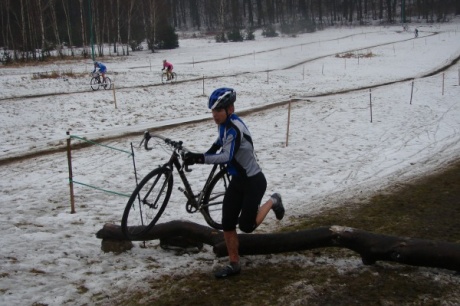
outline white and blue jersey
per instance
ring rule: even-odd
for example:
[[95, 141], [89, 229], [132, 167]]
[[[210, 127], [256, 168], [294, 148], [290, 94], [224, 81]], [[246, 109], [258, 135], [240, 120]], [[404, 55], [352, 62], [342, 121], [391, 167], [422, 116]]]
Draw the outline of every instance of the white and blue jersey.
[[102, 73], [106, 73], [107, 71], [107, 69], [105, 65], [101, 63], [97, 63], [95, 66], [94, 71], [93, 69], [93, 73], [96, 72], [97, 68], [99, 68], [99, 72]]
[[[257, 162], [255, 154], [251, 135], [247, 127], [241, 119], [235, 114], [231, 114], [227, 119], [225, 123], [218, 126], [218, 132], [219, 134], [211, 149], [204, 154], [205, 158], [204, 162], [207, 164], [227, 164], [229, 174], [233, 176], [251, 177], [261, 172], [261, 169]], [[221, 148], [221, 151], [217, 153], [218, 148]]]

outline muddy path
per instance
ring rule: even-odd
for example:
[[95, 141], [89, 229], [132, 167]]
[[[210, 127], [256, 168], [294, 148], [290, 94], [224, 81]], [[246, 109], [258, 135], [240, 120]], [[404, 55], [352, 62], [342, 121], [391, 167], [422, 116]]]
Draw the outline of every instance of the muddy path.
[[[460, 54], [440, 67], [436, 67], [422, 75], [407, 77], [395, 80], [367, 86], [362, 86], [340, 90], [336, 90], [304, 96], [299, 96], [289, 99], [252, 108], [240, 113], [242, 115], [246, 115], [275, 108], [293, 102], [305, 101], [311, 98], [337, 95], [346, 94], [373, 88], [389, 86], [394, 84], [406, 82], [419, 78], [429, 77], [447, 70], [458, 63], [460, 60]], [[0, 160], [0, 165], [3, 165], [22, 160], [59, 152], [64, 152], [68, 149], [64, 143], [56, 146], [51, 146], [36, 151], [24, 152], [17, 156], [7, 157]], [[81, 92], [34, 95], [3, 99], [4, 102], [34, 98], [49, 97], [61, 95], [73, 95], [81, 93], [87, 93], [87, 90]], [[106, 136], [102, 138], [92, 139], [97, 142], [124, 138], [129, 136], [138, 135], [146, 129], [141, 127], [139, 130], [121, 133], [114, 136]], [[352, 49], [344, 50], [340, 53], [357, 52], [371, 48], [405, 42], [415, 38], [410, 38], [381, 44]], [[304, 64], [335, 55], [335, 54], [329, 54], [299, 62], [293, 65], [277, 69], [275, 70], [286, 70], [295, 68]], [[210, 77], [213, 79], [225, 78], [225, 77], [259, 73], [253, 71]], [[119, 90], [129, 90], [146, 87], [163, 86], [163, 84], [151, 84], [153, 85], [137, 86], [120, 88]], [[209, 120], [200, 118], [202, 119], [192, 119], [176, 124], [194, 124], [198, 122]], [[191, 79], [178, 82], [179, 83], [195, 82], [201, 78]], [[259, 53], [268, 52], [282, 48], [276, 48], [259, 51]], [[354, 34], [335, 39], [334, 40], [342, 39], [356, 35], [364, 35], [362, 34]], [[282, 47], [283, 48], [291, 48], [303, 44], [298, 44]], [[251, 52], [243, 55], [238, 55], [238, 57], [247, 56], [252, 56]], [[223, 60], [221, 59], [210, 59], [208, 62]], [[438, 32], [433, 32], [428, 35], [438, 35]], [[175, 125], [169, 125], [163, 129], [174, 127]], [[72, 149], [79, 149], [78, 146]], [[155, 130], [160, 130], [160, 127]]]
[[[414, 39], [416, 38], [408, 38], [380, 44], [376, 44], [358, 48], [346, 49], [339, 52], [330, 53], [300, 61], [300, 62], [284, 67], [276, 69], [267, 69], [263, 70], [230, 74], [211, 76], [206, 77], [206, 79], [218, 79], [251, 74], [257, 74], [265, 72], [283, 71], [288, 70], [310, 63], [342, 53], [352, 53], [393, 44], [403, 43]], [[275, 48], [249, 53], [245, 53], [238, 55], [205, 60], [193, 62], [195, 64], [216, 62], [231, 59], [239, 58], [277, 51], [290, 48], [306, 46], [319, 43], [316, 41], [314, 42], [294, 44], [287, 46]], [[85, 89], [76, 91], [49, 93], [30, 95], [21, 95], [13, 97], [0, 98], [0, 102], [15, 101], [28, 99], [41, 98], [79, 94], [85, 94], [89, 91]], [[162, 83], [153, 83], [155, 84], [127, 86], [119, 87], [116, 90], [128, 90], [164, 86]], [[460, 59], [460, 55], [450, 63], [442, 67], [438, 67], [436, 71], [427, 73], [425, 76], [429, 76], [443, 71], [454, 65]], [[374, 32], [362, 32], [364, 33], [347, 35], [337, 38], [323, 41], [323, 42], [338, 41], [360, 35], [372, 34]], [[379, 87], [400, 82], [404, 82], [414, 78], [407, 78], [405, 79], [397, 80], [380, 84], [373, 85], [373, 87]], [[190, 83], [202, 80], [202, 77], [201, 77], [177, 81], [176, 83]], [[355, 88], [343, 92], [351, 92], [357, 90], [367, 89], [371, 87], [364, 87], [362, 88]], [[424, 37], [427, 37], [441, 34], [438, 32], [432, 32]], [[137, 66], [130, 69], [139, 69], [149, 67], [147, 66]], [[322, 94], [324, 95], [329, 95], [343, 93], [341, 92], [336, 92], [332, 93]], [[192, 62], [186, 62], [183, 64], [192, 64]]]

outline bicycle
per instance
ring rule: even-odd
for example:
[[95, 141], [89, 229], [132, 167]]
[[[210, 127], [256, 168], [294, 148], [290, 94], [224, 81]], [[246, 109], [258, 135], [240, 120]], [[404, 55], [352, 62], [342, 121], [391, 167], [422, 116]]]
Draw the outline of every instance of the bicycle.
[[90, 85], [93, 91], [99, 90], [100, 86], [101, 87], [107, 90], [110, 89], [111, 89], [112, 85], [111, 79], [110, 78], [106, 76], [104, 81], [101, 80], [101, 75], [99, 72], [95, 72], [90, 74], [92, 77], [90, 81]]
[[174, 182], [173, 176], [174, 168], [178, 173], [180, 178], [185, 188], [177, 187], [185, 196], [187, 200], [185, 207], [188, 213], [194, 213], [199, 211], [203, 216], [208, 225], [216, 229], [221, 230], [222, 205], [224, 196], [231, 178], [227, 172], [226, 166], [215, 164], [212, 168], [201, 191], [196, 194], [193, 191], [185, 173], [192, 171], [183, 161], [183, 156], [187, 151], [183, 146], [183, 141], [175, 141], [157, 134], [150, 134], [147, 130], [139, 146], [140, 147], [143, 143], [146, 150], [151, 150], [154, 148], [147, 145], [151, 138], [156, 138], [167, 145], [172, 151], [170, 158], [166, 163], [153, 170], [142, 179], [131, 195], [125, 207], [121, 223], [121, 228], [123, 233], [127, 239], [133, 240], [151, 230], [155, 225], [165, 210], [170, 198]]
[[168, 80], [167, 72], [165, 71], [163, 71], [161, 75], [161, 80], [163, 84], [168, 83], [175, 83], [177, 80], [177, 74], [175, 72], [171, 72], [170, 75], [170, 79]]

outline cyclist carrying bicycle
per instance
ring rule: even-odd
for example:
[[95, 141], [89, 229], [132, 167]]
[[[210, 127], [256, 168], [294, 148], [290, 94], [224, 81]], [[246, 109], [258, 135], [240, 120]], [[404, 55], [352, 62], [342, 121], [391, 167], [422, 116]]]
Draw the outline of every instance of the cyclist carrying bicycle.
[[166, 68], [167, 79], [168, 81], [172, 79], [170, 78], [174, 78], [173, 77], [172, 73], [173, 67], [174, 66], [165, 59], [163, 61], [163, 67], [162, 71], [164, 71]]
[[205, 154], [188, 152], [184, 156], [184, 164], [191, 165], [196, 163], [213, 164], [227, 164], [227, 169], [232, 178], [223, 200], [222, 213], [222, 225], [230, 263], [214, 274], [217, 279], [239, 274], [241, 269], [238, 250], [239, 242], [236, 227], [238, 223], [241, 231], [251, 233], [262, 223], [269, 211], [273, 210], [278, 220], [283, 219], [285, 211], [280, 194], [274, 193], [267, 202], [260, 206], [261, 201], [267, 186], [267, 181], [256, 159], [251, 135], [246, 125], [235, 113], [234, 103], [236, 99], [236, 92], [231, 88], [218, 88], [210, 96], [208, 106], [212, 111], [213, 118], [218, 127], [218, 137], [210, 149]]
[[94, 62], [94, 69], [92, 73], [95, 73], [98, 68], [98, 72], [102, 75], [103, 81], [104, 84], [106, 82], [105, 75], [106, 71], [107, 73], [107, 69], [105, 65], [99, 62], [95, 61]]

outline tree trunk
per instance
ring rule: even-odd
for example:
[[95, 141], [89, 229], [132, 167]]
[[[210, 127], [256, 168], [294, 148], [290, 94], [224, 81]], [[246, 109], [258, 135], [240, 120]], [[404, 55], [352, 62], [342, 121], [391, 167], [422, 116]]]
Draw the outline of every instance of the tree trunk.
[[85, 28], [83, 12], [83, 0], [79, 0], [80, 4], [80, 13], [81, 27], [82, 43], [82, 47], [83, 45], [86, 49], [87, 44], [85, 34]]
[[128, 46], [127, 51], [127, 55], [129, 55], [129, 47], [131, 43], [131, 24], [135, 2], [134, 0], [130, 0], [129, 5], [128, 3], [127, 22], [127, 40]]
[[67, 32], [68, 40], [68, 47], [71, 48], [71, 55], [74, 56], [73, 46], [73, 42], [72, 40], [70, 23], [69, 14], [69, 10], [66, 3], [65, 4], [65, 0], [62, 0], [62, 3], [65, 16]]
[[[406, 238], [376, 234], [357, 229], [340, 226], [331, 226], [293, 232], [269, 234], [239, 234], [239, 255], [256, 255], [303, 251], [316, 248], [333, 247], [347, 248], [358, 253], [361, 257], [364, 264], [369, 266], [377, 261], [387, 261], [416, 266], [432, 267], [460, 271], [460, 245], [452, 243], [410, 238]], [[135, 241], [141, 241], [179, 237], [213, 246], [213, 251], [217, 257], [223, 257], [228, 255], [222, 232], [208, 227], [185, 221], [172, 221], [170, 222], [156, 225], [144, 235], [138, 237]], [[121, 232], [121, 227], [113, 224], [107, 224], [95, 234], [97, 238], [103, 239], [103, 244], [110, 242], [126, 243], [126, 239]]]
[[8, 18], [9, 12], [9, 0], [5, 0], [5, 2], [0, 2], [0, 8], [1, 28], [1, 32], [3, 40], [3, 44], [4, 48], [8, 48], [9, 47], [8, 40], [8, 35], [9, 21], [7, 24], [6, 19]]
[[56, 4], [56, 0], [49, 0], [49, 6], [50, 8], [53, 25], [53, 30], [55, 35], [56, 43], [57, 46], [56, 47], [59, 54], [60, 56], [64, 55], [62, 53], [62, 47], [59, 34], [58, 25], [56, 14], [56, 7], [55, 9]]
[[[118, 46], [121, 46], [123, 54], [124, 56], [124, 49], [121, 40], [121, 34], [120, 17], [120, 0], [117, 0], [116, 5], [116, 19], [117, 25], [116, 23], [117, 29], [117, 42]], [[119, 55], [118, 49], [117, 51], [117, 55]]]
[[41, 3], [41, 0], [38, 0], [38, 16], [40, 25], [41, 35], [41, 49], [42, 59], [43, 59], [46, 46], [45, 47], [46, 42], [45, 33], [43, 16], [44, 14]]
[[24, 58], [24, 54], [27, 52], [28, 46], [26, 31], [26, 24], [24, 10], [24, 4], [23, 0], [20, 0], [21, 18], [21, 30], [22, 42], [23, 56]]

